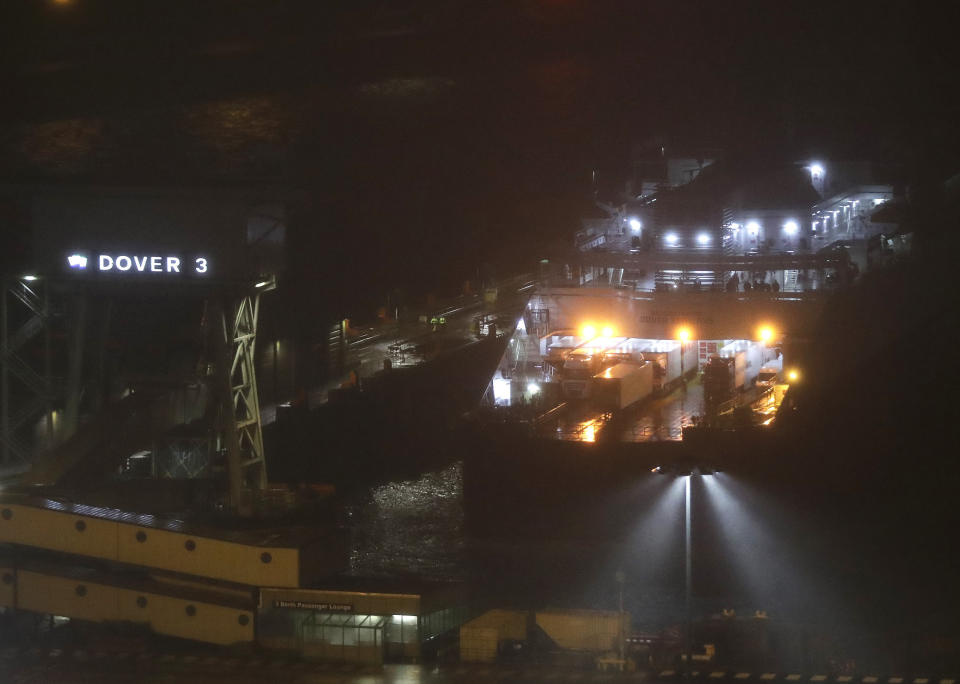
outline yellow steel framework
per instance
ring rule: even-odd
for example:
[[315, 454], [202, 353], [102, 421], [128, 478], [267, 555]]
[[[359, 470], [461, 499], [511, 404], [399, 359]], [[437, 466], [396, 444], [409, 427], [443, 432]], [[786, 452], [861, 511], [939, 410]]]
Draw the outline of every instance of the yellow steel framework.
[[221, 410], [221, 431], [227, 456], [230, 504], [233, 509], [240, 514], [251, 514], [253, 506], [252, 491], [263, 490], [268, 485], [255, 368], [255, 346], [259, 309], [260, 291], [239, 296], [229, 307], [219, 298], [213, 300], [214, 313], [217, 324], [216, 357]]

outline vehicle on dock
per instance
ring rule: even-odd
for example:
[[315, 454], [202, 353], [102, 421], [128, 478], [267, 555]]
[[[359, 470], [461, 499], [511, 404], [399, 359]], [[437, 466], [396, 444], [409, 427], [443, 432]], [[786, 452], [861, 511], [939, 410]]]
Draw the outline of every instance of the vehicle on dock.
[[755, 383], [756, 387], [765, 389], [770, 388], [779, 383], [779, 370], [774, 367], [762, 367], [759, 371]]
[[635, 363], [626, 361], [607, 368], [593, 377], [593, 387], [594, 405], [599, 408], [618, 410], [624, 409], [650, 396], [653, 390], [653, 362]]
[[577, 348], [563, 357], [562, 380], [563, 397], [570, 399], [585, 399], [590, 397], [592, 388], [592, 378], [600, 369], [601, 360], [600, 355], [588, 348]]
[[703, 377], [704, 398], [708, 407], [714, 407], [731, 398], [736, 387], [736, 378], [737, 356], [722, 357], [718, 354], [714, 354], [709, 359], [704, 368]]

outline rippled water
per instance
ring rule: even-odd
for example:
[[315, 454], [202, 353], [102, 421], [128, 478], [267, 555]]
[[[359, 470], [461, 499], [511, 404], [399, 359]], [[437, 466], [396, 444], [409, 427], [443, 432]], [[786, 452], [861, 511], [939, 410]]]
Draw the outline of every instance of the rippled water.
[[680, 574], [670, 561], [651, 573], [649, 549], [638, 556], [637, 539], [631, 534], [619, 540], [557, 537], [546, 539], [519, 538], [512, 533], [511, 512], [503, 512], [502, 532], [494, 537], [475, 538], [470, 535], [465, 519], [462, 461], [442, 469], [416, 478], [360, 489], [345, 495], [343, 506], [351, 542], [349, 574], [356, 577], [468, 582], [473, 589], [496, 605], [519, 606], [550, 605], [589, 608], [616, 609], [618, 597], [615, 573], [623, 568], [635, 582], [644, 581], [643, 590], [629, 590], [624, 598], [626, 607], [649, 622], [664, 624], [674, 618], [680, 601], [674, 581]]
[[347, 497], [345, 509], [351, 536], [350, 574], [365, 577], [388, 576], [414, 576], [431, 580], [450, 580], [465, 579], [466, 573], [462, 464], [457, 462], [440, 471], [425, 474], [415, 480], [397, 481], [354, 492]]

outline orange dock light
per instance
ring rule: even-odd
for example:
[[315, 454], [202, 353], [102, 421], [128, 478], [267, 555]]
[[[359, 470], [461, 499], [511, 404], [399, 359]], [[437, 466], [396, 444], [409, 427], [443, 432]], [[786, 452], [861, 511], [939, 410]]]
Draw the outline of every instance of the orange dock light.
[[792, 369], [787, 372], [787, 377], [790, 382], [794, 382], [800, 379], [799, 373], [796, 369]]
[[773, 340], [774, 334], [774, 330], [769, 326], [764, 325], [759, 328], [759, 338], [763, 343], [768, 343]]
[[691, 332], [689, 328], [685, 327], [680, 327], [677, 332], [677, 337], [680, 341], [684, 343], [688, 341], [691, 337]]
[[582, 337], [590, 339], [594, 338], [596, 335], [596, 329], [592, 324], [587, 324], [581, 327], [581, 333]]
[[602, 336], [608, 338], [613, 337], [614, 333], [614, 329], [609, 325], [602, 328]]

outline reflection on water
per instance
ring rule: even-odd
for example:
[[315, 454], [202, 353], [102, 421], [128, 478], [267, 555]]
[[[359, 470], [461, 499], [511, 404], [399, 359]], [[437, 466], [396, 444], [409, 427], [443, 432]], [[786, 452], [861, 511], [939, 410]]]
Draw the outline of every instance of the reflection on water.
[[464, 519], [462, 490], [462, 464], [458, 462], [440, 471], [426, 474], [414, 480], [393, 482], [361, 490], [349, 495], [345, 507], [351, 534], [350, 574], [364, 577], [413, 575], [432, 580], [462, 579], [464, 546]]

